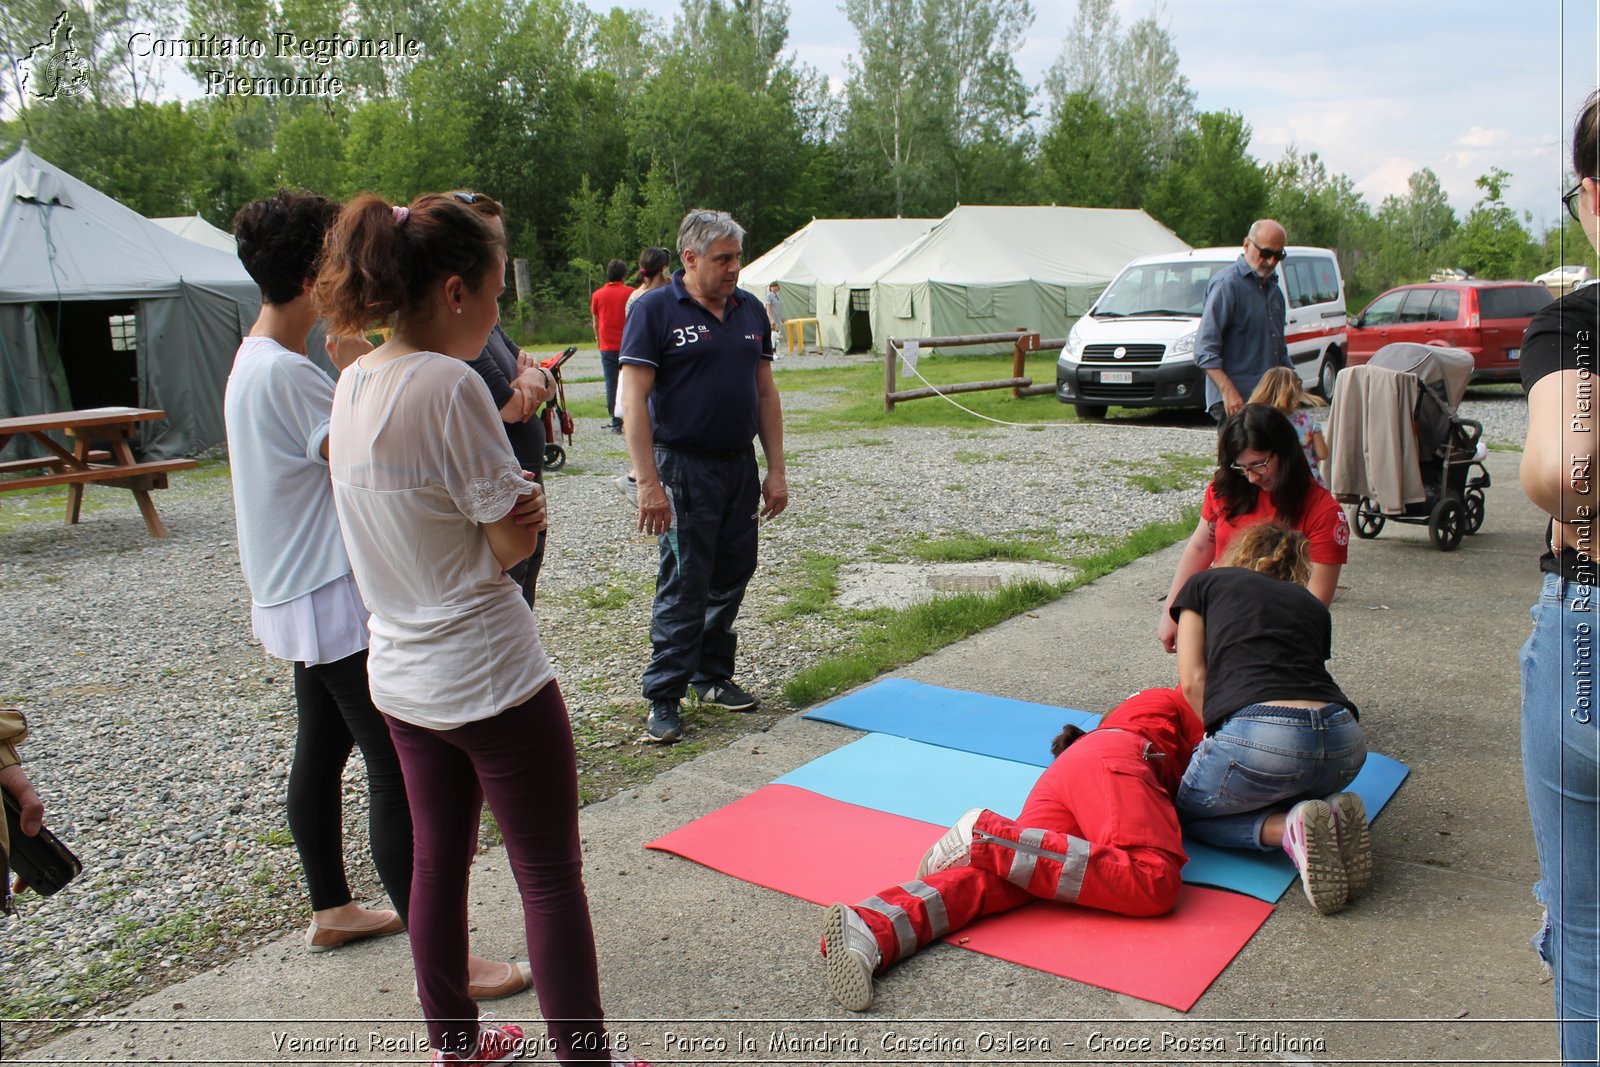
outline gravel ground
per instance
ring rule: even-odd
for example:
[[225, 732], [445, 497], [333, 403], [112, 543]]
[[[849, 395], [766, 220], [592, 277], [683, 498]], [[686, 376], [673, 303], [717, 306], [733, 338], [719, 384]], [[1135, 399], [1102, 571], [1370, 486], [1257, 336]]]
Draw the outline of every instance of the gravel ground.
[[[249, 638], [248, 595], [238, 569], [227, 469], [219, 463], [177, 476], [156, 498], [171, 537], [150, 539], [131, 500], [121, 491], [90, 489], [80, 527], [60, 523], [61, 495], [0, 495], [0, 699], [28, 711], [34, 732], [22, 753], [46, 803], [49, 824], [84, 858], [85, 872], [69, 891], [46, 901], [28, 893], [3, 930], [8, 965], [0, 969], [0, 1017], [38, 1019], [100, 1013], [306, 924], [308, 914], [282, 808], [294, 723], [290, 672]], [[690, 714], [688, 741], [669, 751], [639, 743], [645, 707], [636, 686], [645, 660], [656, 547], [632, 530], [632, 513], [610, 481], [625, 466], [621, 442], [592, 422], [581, 426], [566, 471], [550, 476], [552, 527], [537, 613], [574, 721], [585, 799], [595, 800], [708, 746], [721, 745], [792, 710], [781, 698], [782, 684], [859, 633], [868, 616], [839, 608], [782, 617], [783, 603], [807, 586], [805, 558], [815, 552], [849, 562], [907, 563], [915, 539], [965, 534], [1032, 540], [1064, 557], [1084, 553], [1150, 521], [1173, 519], [1198, 500], [1204, 465], [1165, 457], [1209, 455], [1215, 438], [1204, 422], [1166, 416], [1049, 427], [838, 429], [788, 436], [791, 510], [763, 530], [762, 563], [741, 613], [740, 682], [767, 697], [761, 715]], [[356, 760], [346, 777], [347, 856], [358, 898], [378, 894], [365, 855], [365, 792]], [[1466, 413], [1484, 420], [1491, 441], [1521, 443], [1526, 407], [1512, 391], [1474, 390]], [[39, 1042], [51, 1026], [41, 1023], [7, 1028], [13, 1052]], [[1173, 471], [1175, 487], [1157, 493], [1132, 482], [1134, 475]], [[829, 395], [789, 390], [787, 409], [825, 408]]]

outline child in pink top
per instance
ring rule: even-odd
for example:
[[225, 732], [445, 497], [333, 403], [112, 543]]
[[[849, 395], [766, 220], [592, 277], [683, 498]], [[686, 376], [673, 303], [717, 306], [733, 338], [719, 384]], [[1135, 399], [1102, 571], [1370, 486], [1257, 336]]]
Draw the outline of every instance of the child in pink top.
[[1314, 414], [1305, 408], [1325, 406], [1325, 400], [1305, 391], [1296, 372], [1289, 367], [1274, 367], [1264, 375], [1249, 399], [1249, 403], [1267, 405], [1276, 409], [1286, 416], [1294, 428], [1316, 484], [1325, 488], [1326, 484], [1321, 465], [1329, 453], [1327, 443]]

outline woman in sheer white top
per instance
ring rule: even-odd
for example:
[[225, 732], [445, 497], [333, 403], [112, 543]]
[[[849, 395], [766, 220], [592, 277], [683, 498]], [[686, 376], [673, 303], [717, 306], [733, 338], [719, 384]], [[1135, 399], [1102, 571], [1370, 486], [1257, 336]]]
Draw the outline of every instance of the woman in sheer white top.
[[486, 384], [466, 363], [483, 349], [504, 285], [505, 253], [500, 237], [480, 217], [447, 196], [429, 195], [400, 207], [366, 195], [347, 204], [325, 245], [316, 295], [331, 328], [343, 333], [392, 322], [391, 339], [347, 368], [335, 393], [329, 457], [336, 503], [349, 557], [372, 614], [369, 677], [374, 702], [386, 716], [403, 766], [416, 831], [409, 931], [419, 991], [436, 1063], [507, 1060], [520, 1049], [521, 1027], [480, 1024], [466, 981], [467, 870], [475, 852], [480, 808], [486, 799], [498, 822], [522, 901], [530, 964], [555, 1057], [563, 1063], [611, 1062], [600, 1002], [593, 935], [581, 874], [575, 758], [566, 709], [531, 613], [506, 569], [530, 554], [545, 523], [543, 491], [517, 465]]

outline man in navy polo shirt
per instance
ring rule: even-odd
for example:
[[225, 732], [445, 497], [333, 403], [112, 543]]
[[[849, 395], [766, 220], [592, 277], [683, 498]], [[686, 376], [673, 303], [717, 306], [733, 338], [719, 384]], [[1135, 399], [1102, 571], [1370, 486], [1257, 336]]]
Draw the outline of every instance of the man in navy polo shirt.
[[1218, 426], [1243, 407], [1264, 374], [1276, 365], [1292, 367], [1286, 344], [1286, 304], [1274, 270], [1286, 254], [1286, 231], [1274, 220], [1262, 219], [1253, 223], [1244, 241], [1241, 257], [1231, 266], [1214, 275], [1208, 287], [1194, 350], [1195, 364], [1207, 374], [1206, 395], [1208, 411]]
[[[682, 220], [677, 246], [684, 268], [666, 285], [638, 297], [625, 322], [620, 359], [625, 383], [623, 429], [636, 476], [640, 531], [659, 535], [660, 562], [651, 627], [652, 659], [642, 678], [642, 692], [649, 701], [648, 739], [668, 744], [682, 738], [680, 700], [692, 684], [701, 703], [741, 711], [754, 709], [760, 702], [732, 681], [737, 640], [733, 625], [748, 582], [757, 567], [757, 520], [775, 517], [788, 506], [780, 400], [772, 374], [773, 347], [766, 313], [757, 297], [737, 288], [744, 229], [725, 212], [694, 210]], [[766, 459], [766, 478], [760, 478], [752, 442], [758, 436]]]

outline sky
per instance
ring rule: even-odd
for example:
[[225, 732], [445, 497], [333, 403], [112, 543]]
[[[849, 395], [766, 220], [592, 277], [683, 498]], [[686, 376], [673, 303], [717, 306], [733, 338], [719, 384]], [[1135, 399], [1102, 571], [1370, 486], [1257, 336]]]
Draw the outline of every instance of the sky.
[[[1559, 220], [1572, 122], [1581, 103], [1600, 81], [1600, 31], [1595, 0], [1433, 0], [1340, 0], [1318, 4], [1264, 4], [1256, 0], [1180, 0], [1164, 5], [1160, 18], [1170, 31], [1199, 111], [1229, 110], [1242, 114], [1253, 130], [1252, 153], [1264, 165], [1281, 159], [1287, 145], [1318, 153], [1330, 172], [1349, 176], [1374, 210], [1386, 195], [1405, 193], [1408, 175], [1426, 166], [1437, 174], [1459, 217], [1481, 197], [1474, 180], [1495, 166], [1512, 173], [1504, 198], [1514, 210], [1531, 212], [1535, 234]], [[789, 51], [840, 84], [856, 38], [839, 5], [823, 0], [791, 0]], [[1034, 0], [1034, 26], [1015, 60], [1026, 82], [1036, 88], [1059, 53], [1077, 12], [1074, 0]], [[643, 9], [669, 25], [678, 0], [584, 1], [589, 7]], [[1116, 0], [1122, 28], [1154, 10], [1153, 0]]]

